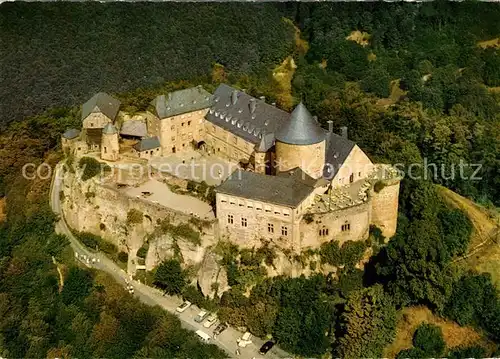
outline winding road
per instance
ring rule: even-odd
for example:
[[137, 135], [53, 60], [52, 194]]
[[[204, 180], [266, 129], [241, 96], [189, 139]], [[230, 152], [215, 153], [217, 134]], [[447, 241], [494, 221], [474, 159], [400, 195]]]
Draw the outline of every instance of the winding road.
[[[126, 287], [128, 282], [134, 286], [134, 295], [147, 305], [158, 305], [164, 309], [176, 315], [180, 320], [183, 327], [190, 330], [195, 331], [199, 329], [210, 335], [215, 326], [207, 329], [200, 323], [195, 323], [194, 318], [200, 309], [193, 305], [182, 313], [176, 312], [175, 308], [182, 303], [182, 299], [178, 297], [166, 296], [159, 290], [130, 279], [126, 272], [106, 256], [99, 252], [91, 251], [81, 244], [72, 233], [66, 223], [61, 209], [60, 194], [64, 174], [63, 174], [61, 163], [56, 166], [51, 188], [50, 195], [50, 202], [52, 209], [60, 218], [56, 225], [56, 232], [67, 236], [70, 242], [72, 249], [77, 253], [79, 260], [83, 255], [99, 260], [91, 264], [91, 267], [107, 272], [119, 283]], [[258, 338], [252, 337], [253, 343], [248, 345], [244, 348], [239, 348], [240, 354], [236, 356], [236, 351], [238, 348], [236, 340], [244, 334], [230, 327], [214, 339], [210, 341], [226, 352], [230, 357], [247, 359], [266, 358], [276, 359], [281, 358], [293, 358], [290, 354], [286, 353], [276, 346], [264, 356], [260, 355], [258, 351], [263, 342]]]

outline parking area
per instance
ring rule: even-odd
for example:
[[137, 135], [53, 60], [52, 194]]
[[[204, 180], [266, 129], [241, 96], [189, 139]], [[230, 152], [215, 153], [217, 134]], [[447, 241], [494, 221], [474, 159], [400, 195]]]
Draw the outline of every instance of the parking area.
[[[137, 187], [131, 187], [125, 189], [127, 195], [139, 198], [139, 199], [152, 202], [190, 215], [194, 215], [202, 219], [209, 220], [215, 219], [215, 215], [210, 205], [194, 197], [173, 193], [166, 184], [153, 179], [151, 179]], [[146, 196], [142, 193], [147, 193], [147, 196]]]
[[211, 156], [195, 151], [190, 151], [163, 157], [155, 157], [150, 160], [150, 166], [161, 172], [165, 172], [177, 177], [185, 179], [189, 179], [198, 182], [205, 181], [209, 186], [218, 185], [226, 179], [232, 172], [238, 168], [238, 165], [215, 156]]

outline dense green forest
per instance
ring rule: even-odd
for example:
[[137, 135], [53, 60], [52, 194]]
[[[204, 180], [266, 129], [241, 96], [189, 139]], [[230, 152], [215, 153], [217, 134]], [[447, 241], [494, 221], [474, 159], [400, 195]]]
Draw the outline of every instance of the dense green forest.
[[166, 81], [189, 79], [209, 74], [214, 63], [218, 63], [233, 71], [245, 73], [258, 72], [285, 57], [293, 47], [293, 28], [282, 20], [282, 14], [272, 5], [266, 4], [243, 7], [239, 4], [223, 4], [95, 3], [84, 3], [5, 3], [0, 6], [0, 58], [1, 78], [0, 95], [1, 100], [0, 125], [32, 115], [51, 107], [69, 106], [81, 103], [99, 91], [120, 92], [156, 85]]
[[[397, 235], [384, 247], [375, 228], [367, 243], [339, 247], [332, 242], [319, 249], [322, 262], [344, 266], [338, 277], [317, 274], [308, 278], [266, 278], [259, 263], [273, 264], [274, 253], [268, 248], [242, 252], [230, 247], [221, 252], [232, 289], [215, 302], [206, 301], [187, 281], [178, 261], [164, 262], [155, 279], [156, 286], [219, 310], [220, 316], [235, 325], [245, 325], [256, 335], [272, 334], [285, 350], [309, 357], [329, 352], [338, 358], [381, 357], [384, 347], [393, 341], [399, 310], [412, 305], [426, 305], [434, 314], [462, 325], [470, 325], [489, 340], [500, 343], [500, 297], [488, 274], [469, 271], [453, 261], [467, 250], [472, 227], [466, 215], [445, 205], [433, 184], [439, 183], [488, 206], [500, 206], [500, 98], [491, 88], [500, 86], [500, 49], [479, 47], [477, 42], [500, 37], [500, 7], [485, 3], [457, 3], [435, 2], [422, 4], [393, 3], [265, 4], [196, 4], [4, 4], [0, 5], [1, 67], [1, 124], [13, 121], [0, 137], [0, 196], [7, 195], [7, 221], [0, 226], [0, 307], [2, 311], [0, 346], [9, 357], [44, 356], [49, 351], [80, 356], [135, 357], [221, 357], [214, 347], [195, 348], [192, 340], [180, 347], [168, 345], [186, 336], [175, 320], [154, 308], [145, 307], [118, 289], [102, 275], [74, 267], [64, 239], [53, 234], [53, 219], [46, 203], [48, 182], [27, 183], [17, 180], [24, 162], [58, 161], [58, 137], [62, 130], [78, 123], [78, 109], [74, 108], [99, 89], [118, 94], [127, 109], [142, 110], [157, 93], [201, 83], [210, 91], [222, 80], [273, 100], [279, 100], [271, 69], [291, 54], [298, 66], [292, 79], [292, 96], [302, 99], [323, 124], [332, 119], [336, 128], [347, 124], [350, 137], [376, 161], [402, 164], [406, 168], [425, 159], [437, 167], [419, 170], [402, 181]], [[413, 346], [397, 357], [446, 356], [458, 358], [495, 354], [478, 347], [445, 348], [438, 329], [424, 326], [414, 334]], [[450, 175], [460, 163], [481, 164], [480, 181]], [[309, 45], [307, 53], [294, 48], [293, 29], [281, 17], [292, 19]], [[371, 34], [365, 46], [345, 39], [354, 29]], [[364, 270], [353, 267], [365, 247], [375, 250]], [[67, 282], [60, 293], [52, 254], [63, 267]], [[223, 76], [212, 76], [213, 63], [224, 65]], [[29, 119], [20, 119], [48, 108], [66, 106]], [[118, 299], [134, 310], [122, 311], [112, 303]], [[394, 80], [398, 83], [400, 96], [393, 97]], [[475, 168], [466, 166], [464, 174], [470, 178]], [[84, 287], [72, 285], [77, 281], [88, 284]]]
[[7, 199], [7, 220], [0, 224], [0, 356], [12, 358], [67, 358], [71, 357], [86, 358], [104, 357], [109, 358], [223, 358], [227, 356], [215, 346], [202, 344], [192, 332], [181, 328], [179, 319], [158, 307], [151, 307], [141, 303], [126, 291], [107, 274], [80, 266], [76, 263], [67, 238], [54, 233], [55, 216], [48, 205], [50, 179], [25, 180], [21, 175], [21, 169], [24, 163], [46, 163], [53, 165], [60, 159], [61, 153], [57, 150], [60, 131], [77, 119], [73, 112], [58, 111], [14, 124], [8, 131], [0, 136], [0, 172], [7, 182], [3, 189]]

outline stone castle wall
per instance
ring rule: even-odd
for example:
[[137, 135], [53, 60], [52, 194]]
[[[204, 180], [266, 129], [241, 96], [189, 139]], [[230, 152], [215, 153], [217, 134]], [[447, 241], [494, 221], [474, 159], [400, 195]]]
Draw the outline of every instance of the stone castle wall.
[[101, 157], [102, 159], [110, 161], [117, 161], [119, 158], [119, 153], [120, 147], [119, 149], [118, 133], [112, 134], [102, 134]]
[[[128, 252], [131, 260], [135, 259], [136, 253], [150, 234], [154, 232], [157, 222], [169, 217], [171, 223], [175, 225], [189, 222], [190, 216], [181, 212], [134, 197], [130, 197], [113, 187], [99, 184], [97, 180], [91, 179], [84, 182], [76, 178], [74, 174], [66, 174], [64, 181], [64, 199], [62, 203], [63, 214], [69, 226], [75, 230], [93, 233], [114, 244], [122, 251]], [[178, 240], [177, 243], [186, 264], [196, 264], [202, 261], [206, 248], [214, 245], [214, 224], [203, 230], [201, 236], [201, 245], [198, 246], [186, 241]], [[152, 255], [147, 258], [146, 264], [147, 270], [151, 269], [162, 260], [173, 254], [173, 239], [167, 235], [163, 235], [150, 241], [150, 247], [149, 251]], [[142, 223], [127, 225], [127, 214], [131, 209], [135, 209], [145, 214]]]
[[309, 223], [303, 218], [300, 223], [300, 243], [302, 250], [309, 248], [318, 248], [322, 244], [334, 240], [338, 241], [340, 246], [347, 241], [352, 241], [363, 240], [367, 238], [369, 233], [371, 210], [371, 204], [368, 202], [362, 204], [344, 209], [330, 212], [315, 214], [312, 217], [313, 221]]
[[112, 120], [108, 118], [108, 117], [101, 113], [90, 113], [83, 121], [83, 128], [87, 129], [88, 128], [104, 128], [107, 124], [112, 122]]
[[205, 140], [208, 152], [231, 161], [238, 162], [242, 160], [250, 161], [251, 158], [254, 151], [254, 144], [251, 143], [235, 135], [216, 125], [206, 121], [205, 124]]
[[370, 195], [372, 209], [371, 224], [375, 225], [381, 229], [383, 235], [387, 238], [392, 237], [396, 231], [398, 212], [398, 205], [400, 185], [399, 179], [394, 179], [396, 180], [382, 181], [381, 182], [384, 186], [378, 193], [373, 189], [371, 190]]
[[276, 144], [276, 164], [280, 172], [281, 171], [287, 171], [297, 167], [299, 167], [310, 176], [314, 178], [318, 178], [322, 176], [325, 162], [325, 141], [316, 144], [308, 145], [302, 145], [300, 146], [287, 144], [277, 141]]

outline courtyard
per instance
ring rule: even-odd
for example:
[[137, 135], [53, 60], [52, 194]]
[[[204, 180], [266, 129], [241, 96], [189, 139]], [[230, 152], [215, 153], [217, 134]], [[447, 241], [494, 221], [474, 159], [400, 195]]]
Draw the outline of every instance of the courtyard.
[[[147, 201], [167, 207], [182, 212], [186, 214], [193, 215], [201, 219], [208, 220], [215, 220], [215, 215], [211, 206], [207, 203], [200, 200], [194, 197], [173, 193], [170, 189], [167, 184], [161, 182], [154, 179], [151, 179], [146, 182], [136, 187], [131, 187], [124, 189], [124, 192], [131, 197], [135, 197], [141, 200]], [[143, 194], [147, 192], [147, 196]]]

